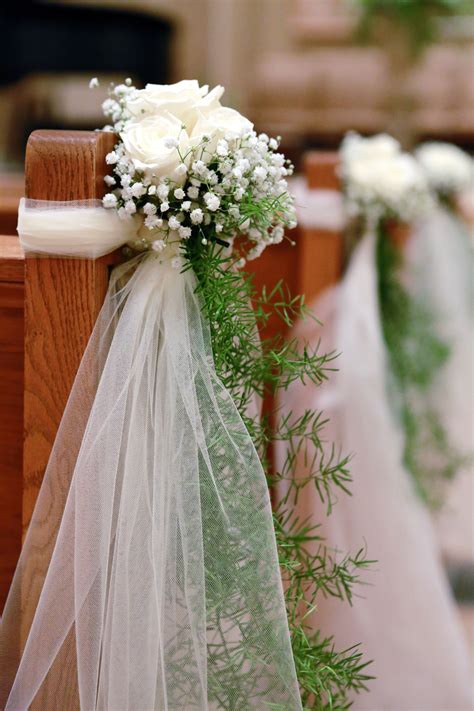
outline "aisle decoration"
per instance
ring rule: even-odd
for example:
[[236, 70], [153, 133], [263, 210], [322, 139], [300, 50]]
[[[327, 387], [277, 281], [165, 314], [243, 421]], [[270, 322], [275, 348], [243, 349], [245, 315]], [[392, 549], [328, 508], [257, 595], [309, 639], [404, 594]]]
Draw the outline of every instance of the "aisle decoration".
[[[335, 644], [343, 648], [356, 638], [373, 663], [369, 669], [373, 675], [368, 694], [347, 695], [353, 711], [394, 711], [468, 709], [473, 701], [469, 653], [440, 557], [430, 513], [414, 489], [413, 478], [403, 463], [407, 437], [399, 417], [408, 407], [413, 413], [412, 390], [396, 395], [399, 388], [393, 366], [393, 353], [388, 349], [380, 280], [379, 253], [388, 247], [387, 218], [414, 219], [431, 212], [433, 202], [422, 174], [413, 158], [402, 156], [398, 144], [386, 135], [367, 140], [353, 134], [344, 141], [341, 175], [346, 191], [346, 212], [350, 212], [352, 224], [345, 229], [353, 239], [343, 278], [320, 295], [311, 306], [321, 323], [300, 322], [293, 332], [307, 348], [321, 347], [325, 352], [338, 352], [337, 367], [318, 388], [295, 381], [280, 396], [282, 415], [295, 417], [306, 409], [321, 409], [328, 419], [322, 449], [328, 453], [334, 445], [351, 454], [352, 498], [340, 496], [331, 516], [320, 513], [320, 533], [335, 549], [346, 550], [363, 538], [370, 558], [377, 561], [364, 575], [365, 587], [358, 589], [350, 608], [333, 598], [321, 598], [309, 621], [315, 628], [333, 635]], [[301, 195], [301, 214], [308, 207], [307, 230], [333, 230], [336, 243], [343, 231], [341, 215], [336, 220], [337, 202], [316, 190], [305, 204]], [[392, 349], [401, 348], [403, 364], [410, 356], [408, 335], [423, 358], [411, 320], [407, 333], [403, 319], [411, 315], [412, 297], [401, 284], [402, 274], [394, 270], [389, 273], [399, 293], [403, 295], [400, 337], [392, 333]], [[303, 519], [321, 508], [317, 496], [310, 490], [296, 502], [297, 513]], [[308, 467], [304, 456], [297, 460], [293, 476], [304, 479]]]
[[[201, 87], [193, 80], [138, 90], [128, 81], [113, 88], [103, 107], [119, 140], [107, 159], [110, 170], [102, 206], [21, 205], [19, 232], [28, 251], [93, 257], [124, 244], [128, 261], [115, 269], [104, 305], [87, 349], [58, 434], [6, 608], [1, 639], [7, 659], [21, 627], [30, 631], [18, 669], [15, 658], [3, 666], [2, 701], [7, 709], [26, 709], [34, 699], [47, 706], [65, 687], [82, 709], [207, 710], [344, 708], [349, 690], [362, 690], [368, 678], [359, 648], [336, 652], [331, 639], [309, 631], [300, 617], [305, 589], [351, 600], [351, 587], [366, 562], [362, 551], [353, 556], [331, 555], [322, 542], [316, 556], [307, 553], [306, 543], [318, 539], [318, 527], [293, 515], [287, 498], [272, 516], [268, 486], [291, 477], [294, 451], [279, 474], [263, 474], [271, 438], [294, 444], [303, 455], [307, 445], [321, 449], [322, 416], [310, 411], [271, 434], [268, 416], [260, 414], [261, 399], [296, 380], [322, 382], [331, 357], [306, 350], [299, 354], [296, 343], [277, 337], [259, 342], [258, 332], [273, 310], [287, 326], [305, 314], [303, 298], [289, 296], [282, 285], [260, 295], [242, 268], [270, 245], [278, 244], [296, 219], [286, 180], [293, 168], [278, 150], [279, 141], [255, 132], [250, 121], [219, 102], [224, 89]], [[350, 479], [344, 459], [315, 456], [307, 480], [289, 488], [315, 487], [330, 508], [334, 490], [346, 489]], [[47, 520], [46, 557], [40, 566], [33, 553], [39, 537]], [[26, 617], [20, 581], [31, 580]]]
[[[472, 411], [467, 392], [471, 392], [473, 387], [472, 358], [474, 343], [474, 270], [472, 237], [462, 212], [462, 199], [474, 191], [474, 160], [456, 145], [440, 142], [430, 142], [420, 145], [415, 154], [436, 200], [435, 209], [416, 227], [407, 254], [408, 266], [411, 272], [411, 290], [436, 316], [436, 328], [440, 339], [449, 344], [450, 355], [435, 381], [430, 393], [430, 403], [459, 455], [455, 472], [462, 472], [465, 491], [470, 489], [469, 469], [472, 464]], [[451, 526], [447, 539], [456, 540], [455, 527]], [[470, 525], [465, 525], [463, 530], [466, 541], [470, 536]], [[459, 549], [465, 549], [467, 542], [460, 542]], [[454, 503], [448, 499], [447, 509]]]
[[349, 134], [343, 142], [341, 149], [341, 170], [348, 212], [357, 222], [355, 233], [369, 225], [377, 231], [376, 253], [380, 310], [384, 337], [390, 359], [389, 386], [394, 409], [403, 427], [404, 437], [404, 463], [413, 476], [415, 486], [424, 500], [434, 506], [440, 504], [440, 486], [442, 481], [452, 477], [460, 465], [460, 456], [451, 442], [438, 413], [430, 406], [429, 393], [449, 356], [449, 344], [440, 335], [436, 319], [437, 315], [425, 301], [416, 297], [404, 279], [402, 253], [390, 236], [395, 226], [415, 222], [431, 213], [435, 203], [424, 172], [413, 156], [402, 152], [399, 143], [387, 135], [364, 138], [356, 134]]

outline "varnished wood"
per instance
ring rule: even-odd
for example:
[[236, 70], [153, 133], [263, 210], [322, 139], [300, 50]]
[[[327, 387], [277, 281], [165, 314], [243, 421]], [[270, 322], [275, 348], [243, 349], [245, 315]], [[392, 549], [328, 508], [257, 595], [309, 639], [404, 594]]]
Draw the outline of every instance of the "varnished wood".
[[339, 157], [337, 152], [329, 151], [310, 151], [305, 155], [304, 164], [304, 172], [309, 189], [320, 189], [341, 190], [341, 183], [338, 169], [339, 163]]
[[[343, 236], [342, 231], [337, 232], [316, 228], [302, 228], [301, 232], [298, 259], [298, 291], [305, 295], [307, 303], [311, 303], [327, 288], [337, 283], [341, 275], [343, 264]], [[305, 173], [308, 188], [312, 190], [341, 190], [341, 185], [338, 170], [339, 162], [338, 153], [314, 151], [307, 154], [304, 161]]]
[[19, 238], [15, 235], [0, 235], [0, 282], [24, 282], [24, 272], [25, 268], [24, 253], [20, 245]]
[[[64, 408], [79, 364], [102, 303], [107, 288], [110, 265], [117, 260], [113, 255], [97, 260], [78, 260], [54, 258], [26, 258], [25, 305], [25, 379], [24, 414], [23, 509], [23, 527], [27, 527]], [[61, 131], [36, 131], [29, 138], [26, 155], [26, 196], [30, 199], [64, 201], [88, 200], [101, 197], [105, 191], [103, 179], [106, 171], [105, 156], [112, 148], [115, 140], [113, 134], [102, 132]]]
[[22, 480], [23, 410], [24, 282], [24, 256], [16, 236], [0, 236], [0, 431], [0, 611], [2, 610], [15, 568], [21, 545]]
[[0, 175], [0, 233], [3, 235], [16, 235], [17, 219], [19, 201], [24, 195], [25, 188], [24, 185], [24, 175], [21, 173], [6, 173]]

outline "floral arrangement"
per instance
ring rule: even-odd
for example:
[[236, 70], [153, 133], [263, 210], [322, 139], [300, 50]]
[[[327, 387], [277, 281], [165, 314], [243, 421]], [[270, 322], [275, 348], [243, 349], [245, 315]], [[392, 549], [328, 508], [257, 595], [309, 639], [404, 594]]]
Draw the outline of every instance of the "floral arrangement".
[[[325, 418], [309, 409], [299, 417], [272, 418], [272, 413], [256, 413], [255, 400], [271, 398], [295, 380], [322, 382], [334, 356], [302, 349], [297, 339], [287, 339], [283, 333], [300, 319], [309, 316], [303, 297], [292, 296], [283, 284], [259, 290], [244, 265], [260, 255], [267, 246], [277, 244], [285, 238], [285, 229], [296, 226], [294, 203], [287, 189], [287, 178], [294, 169], [279, 150], [279, 140], [255, 132], [251, 123], [235, 110], [221, 105], [223, 87], [200, 87], [197, 81], [183, 81], [170, 86], [149, 85], [137, 90], [129, 80], [111, 89], [102, 109], [111, 122], [104, 128], [117, 134], [117, 143], [106, 159], [112, 170], [105, 180], [109, 190], [103, 199], [104, 208], [117, 211], [120, 219], [137, 221], [138, 239], [129, 245], [138, 257], [168, 259], [177, 270], [192, 269], [196, 277], [196, 293], [209, 326], [215, 369], [221, 382], [231, 396], [251, 436], [267, 475], [268, 485], [286, 493], [275, 503], [273, 517], [293, 652], [304, 711], [348, 707], [350, 694], [367, 689], [367, 664], [358, 645], [339, 652], [332, 639], [314, 631], [308, 620], [321, 594], [350, 601], [361, 572], [368, 564], [363, 546], [349, 553], [335, 551], [321, 538], [317, 521], [299, 519], [293, 504], [305, 486], [315, 487], [329, 511], [340, 493], [347, 492], [351, 480], [346, 458], [333, 453], [328, 457], [322, 444]], [[208, 690], [217, 709], [248, 707], [244, 697], [238, 699], [239, 683], [233, 681], [233, 669], [239, 670], [255, 631], [245, 629], [240, 610], [234, 611], [238, 642], [229, 659], [229, 650], [216, 644], [212, 663], [228, 664], [229, 682], [227, 689]], [[275, 471], [267, 459], [273, 441], [284, 443], [288, 454], [279, 471]], [[218, 618], [222, 601], [213, 599], [215, 587], [211, 584], [206, 596], [210, 614]], [[309, 462], [309, 470], [303, 482], [293, 475], [299, 455]], [[268, 319], [281, 319], [282, 329], [265, 336]], [[246, 673], [246, 685], [258, 694], [259, 680]], [[315, 539], [320, 543], [316, 553], [312, 549]], [[228, 692], [233, 700], [222, 702]], [[215, 618], [216, 630], [222, 622]]]
[[362, 217], [375, 223], [382, 219], [396, 219], [402, 222], [409, 222], [428, 210], [432, 204], [428, 185], [425, 175], [415, 159], [409, 154], [402, 151], [399, 142], [387, 134], [381, 134], [367, 138], [351, 131], [345, 137], [340, 148], [341, 172], [347, 209], [350, 217]]
[[430, 187], [441, 199], [448, 199], [474, 185], [474, 160], [460, 148], [452, 144], [444, 142], [428, 142], [421, 145], [416, 151], [416, 157], [424, 173]]
[[267, 246], [283, 241], [285, 227], [296, 226], [294, 203], [288, 192], [287, 177], [293, 173], [293, 165], [278, 151], [279, 139], [256, 133], [251, 122], [235, 110], [221, 105], [224, 88], [218, 85], [211, 92], [207, 86], [200, 87], [197, 81], [182, 81], [170, 86], [148, 84], [145, 89], [137, 89], [127, 79], [124, 84], [110, 88], [110, 97], [103, 104], [104, 113], [112, 122], [105, 128], [118, 134], [119, 140], [113, 151], [106, 156], [112, 172], [104, 179], [110, 190], [103, 199], [104, 207], [116, 209], [123, 220], [142, 217], [144, 229], [140, 231], [140, 239], [131, 246], [137, 250], [173, 250], [176, 254], [175, 266], [180, 266], [179, 256], [188, 240], [200, 242], [204, 246], [212, 242], [231, 247], [237, 235], [245, 235], [238, 248], [238, 267], [259, 256]]
[[[368, 226], [376, 232], [376, 262], [379, 301], [383, 333], [388, 352], [390, 372], [387, 383], [394, 405], [394, 412], [400, 421], [404, 434], [404, 464], [412, 475], [415, 488], [422, 498], [432, 505], [439, 505], [439, 482], [451, 478], [459, 467], [461, 459], [451, 445], [438, 413], [434, 412], [430, 406], [428, 393], [440, 370], [449, 357], [449, 347], [438, 335], [435, 316], [426, 304], [412, 295], [404, 282], [402, 251], [394, 244], [389, 227], [389, 222], [409, 223], [427, 214], [436, 205], [432, 190], [435, 172], [438, 176], [439, 163], [453, 161], [452, 155], [447, 159], [425, 154], [425, 163], [402, 151], [399, 142], [386, 133], [366, 138], [350, 132], [341, 143], [341, 174], [348, 212], [354, 219], [355, 237]], [[459, 184], [467, 178], [466, 164], [463, 159], [463, 167], [457, 166], [454, 171]], [[427, 462], [426, 451], [435, 454], [433, 461]], [[434, 163], [429, 176], [426, 162]], [[449, 181], [454, 186], [454, 175]]]

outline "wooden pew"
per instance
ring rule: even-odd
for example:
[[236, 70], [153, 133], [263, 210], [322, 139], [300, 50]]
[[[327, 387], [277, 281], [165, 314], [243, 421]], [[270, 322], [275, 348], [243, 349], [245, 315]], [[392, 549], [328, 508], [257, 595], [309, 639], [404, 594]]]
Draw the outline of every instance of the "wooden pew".
[[24, 196], [25, 186], [24, 175], [21, 173], [5, 173], [0, 175], [0, 235], [16, 235], [17, 219], [18, 207], [20, 198]]
[[0, 615], [21, 547], [22, 513], [22, 475], [23, 417], [24, 290], [24, 258], [17, 235], [0, 236], [0, 453]]
[[[118, 253], [96, 260], [23, 257], [17, 238], [12, 236], [0, 240], [0, 319], [7, 319], [0, 345], [0, 444], [4, 445], [0, 462], [0, 494], [5, 493], [0, 511], [0, 535], [6, 546], [0, 550], [0, 608], [6, 595], [21, 543], [21, 535], [26, 531], [73, 380], [106, 292], [110, 270], [120, 258]], [[111, 150], [114, 140], [110, 132], [36, 131], [29, 138], [26, 155], [26, 198], [69, 201], [102, 197], [104, 192], [105, 155]], [[287, 283], [293, 293], [305, 292], [309, 300], [338, 276], [342, 236], [313, 230], [296, 234], [296, 247], [286, 241], [265, 251], [262, 257], [250, 264], [258, 285], [270, 288], [281, 279]], [[313, 187], [333, 188], [337, 186], [334, 154], [328, 159], [323, 155], [321, 177], [311, 177]], [[275, 320], [268, 325], [270, 331], [282, 328], [281, 322]], [[318, 162], [317, 153], [310, 160], [313, 173]], [[24, 341], [21, 335], [24, 318]]]

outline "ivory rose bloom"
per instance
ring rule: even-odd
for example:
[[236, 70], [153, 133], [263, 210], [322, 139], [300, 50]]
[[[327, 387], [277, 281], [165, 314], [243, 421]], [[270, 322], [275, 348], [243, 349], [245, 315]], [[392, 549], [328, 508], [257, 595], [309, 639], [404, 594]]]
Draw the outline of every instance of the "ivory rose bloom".
[[149, 116], [139, 121], [129, 122], [120, 134], [127, 155], [132, 161], [136, 170], [143, 171], [148, 174], [153, 174], [158, 177], [170, 177], [181, 162], [179, 151], [183, 157], [190, 148], [189, 139], [186, 132], [181, 129], [181, 122], [173, 114], [163, 115]]
[[238, 138], [253, 130], [253, 125], [249, 120], [233, 109], [219, 106], [213, 109], [204, 109], [200, 111], [198, 119], [191, 135], [191, 139], [194, 145], [202, 140], [203, 135], [210, 136], [210, 141], [207, 147], [207, 151], [213, 153], [216, 149], [218, 141], [226, 137]]
[[223, 87], [218, 86], [210, 92], [208, 86], [200, 87], [196, 80], [184, 80], [171, 85], [165, 85], [147, 84], [145, 89], [135, 91], [132, 97], [128, 100], [127, 109], [136, 121], [150, 116], [171, 114], [186, 126], [187, 133], [191, 133], [198, 118], [198, 112], [201, 108], [206, 109], [220, 107], [219, 101], [224, 91]]

